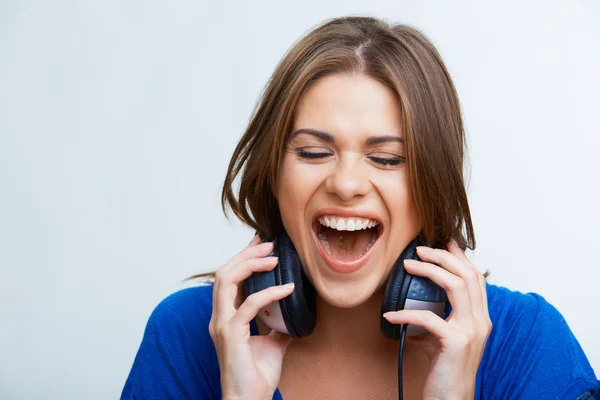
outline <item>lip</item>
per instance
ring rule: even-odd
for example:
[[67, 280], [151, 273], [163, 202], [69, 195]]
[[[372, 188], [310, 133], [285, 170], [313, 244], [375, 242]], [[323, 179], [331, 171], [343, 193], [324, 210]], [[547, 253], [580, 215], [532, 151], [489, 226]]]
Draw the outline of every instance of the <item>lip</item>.
[[383, 226], [380, 218], [375, 214], [371, 212], [363, 210], [353, 210], [328, 208], [319, 210], [313, 217], [313, 224], [319, 224], [317, 219], [324, 215], [333, 215], [348, 218], [354, 217], [359, 218], [364, 218], [374, 220], [378, 222], [378, 238], [371, 248], [360, 258], [353, 261], [345, 262], [334, 258], [325, 251], [316, 233], [314, 225], [311, 229], [314, 242], [321, 257], [329, 268], [338, 273], [348, 274], [359, 270], [368, 262], [373, 252], [379, 245], [380, 239], [383, 233]]

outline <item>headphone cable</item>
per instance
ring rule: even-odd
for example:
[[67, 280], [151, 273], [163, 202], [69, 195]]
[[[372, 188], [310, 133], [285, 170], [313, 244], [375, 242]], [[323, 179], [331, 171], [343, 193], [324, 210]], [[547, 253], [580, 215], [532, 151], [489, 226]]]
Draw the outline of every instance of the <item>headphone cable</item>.
[[402, 372], [403, 356], [405, 340], [408, 325], [403, 323], [402, 328], [401, 337], [399, 350], [398, 363], [398, 396], [399, 400], [403, 400], [403, 389]]

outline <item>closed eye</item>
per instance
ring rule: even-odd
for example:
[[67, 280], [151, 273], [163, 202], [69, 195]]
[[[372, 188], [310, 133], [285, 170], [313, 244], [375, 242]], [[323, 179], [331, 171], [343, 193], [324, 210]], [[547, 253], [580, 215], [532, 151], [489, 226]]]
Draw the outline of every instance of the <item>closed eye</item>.
[[397, 166], [405, 162], [405, 157], [379, 157], [369, 156], [368, 158], [372, 161], [382, 165], [389, 166]]
[[297, 151], [298, 156], [302, 158], [309, 159], [317, 159], [327, 157], [332, 155], [333, 154], [329, 152], [317, 151], [309, 151], [301, 149]]
[[[405, 162], [405, 157], [396, 156], [390, 157], [384, 157], [368, 156], [368, 160], [369, 159], [374, 162], [383, 166], [397, 166]], [[297, 155], [302, 158], [307, 159], [320, 159], [332, 156], [333, 154], [332, 152], [320, 151], [309, 151], [305, 149], [297, 149]]]

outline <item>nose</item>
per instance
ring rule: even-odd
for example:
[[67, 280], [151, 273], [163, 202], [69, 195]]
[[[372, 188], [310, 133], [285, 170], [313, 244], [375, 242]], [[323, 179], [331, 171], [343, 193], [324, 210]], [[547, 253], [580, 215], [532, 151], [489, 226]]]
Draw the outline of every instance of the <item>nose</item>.
[[356, 197], [361, 197], [367, 194], [371, 188], [371, 184], [368, 178], [365, 168], [361, 161], [359, 156], [354, 157], [345, 157], [333, 166], [331, 173], [325, 181], [325, 188], [328, 193], [335, 194], [342, 200], [346, 202], [350, 201]]

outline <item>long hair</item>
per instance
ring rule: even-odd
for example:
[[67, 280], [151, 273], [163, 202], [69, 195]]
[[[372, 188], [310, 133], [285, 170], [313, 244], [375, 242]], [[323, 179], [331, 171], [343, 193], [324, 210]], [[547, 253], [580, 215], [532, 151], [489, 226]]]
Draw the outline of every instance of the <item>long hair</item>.
[[[271, 240], [284, 230], [277, 201], [274, 195], [288, 139], [292, 129], [296, 106], [303, 93], [317, 81], [330, 74], [362, 74], [383, 83], [395, 92], [399, 101], [405, 143], [408, 180], [413, 203], [422, 223], [423, 243], [446, 243], [453, 238], [462, 250], [475, 248], [475, 240], [463, 173], [463, 162], [467, 161], [467, 148], [461, 110], [456, 89], [438, 51], [425, 35], [413, 27], [403, 24], [392, 24], [374, 17], [349, 16], [326, 20], [302, 37], [288, 50], [275, 69], [256, 105], [249, 123], [234, 151], [224, 181], [221, 199], [223, 211], [227, 214], [228, 207], [244, 223]], [[193, 276], [206, 276], [212, 273]]]

